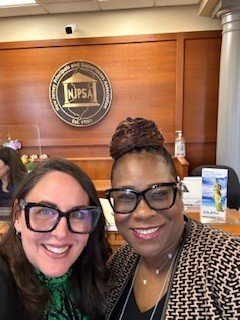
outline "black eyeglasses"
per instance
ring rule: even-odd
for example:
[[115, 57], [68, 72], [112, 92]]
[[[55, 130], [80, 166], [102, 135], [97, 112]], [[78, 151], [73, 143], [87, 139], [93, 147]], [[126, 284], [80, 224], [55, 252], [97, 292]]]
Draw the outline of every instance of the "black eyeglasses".
[[174, 205], [176, 197], [178, 186], [178, 182], [168, 182], [166, 183], [160, 183], [156, 184], [145, 190], [141, 192], [137, 192], [129, 188], [115, 188], [106, 190], [106, 196], [111, 206], [115, 213], [119, 213], [124, 214], [130, 213], [134, 211], [142, 198], [144, 199], [147, 204], [151, 209], [158, 210], [165, 210], [170, 208]]
[[65, 212], [60, 211], [60, 210], [44, 204], [34, 203], [28, 203], [24, 200], [22, 198], [19, 202], [19, 206], [24, 210], [26, 223], [28, 229], [37, 232], [49, 232], [54, 230], [57, 226], [62, 217], [66, 217], [68, 227], [70, 232], [74, 233], [83, 234], [88, 234], [92, 232], [95, 228], [97, 224], [102, 211], [100, 207], [94, 206], [85, 206], [77, 207], [69, 211]]

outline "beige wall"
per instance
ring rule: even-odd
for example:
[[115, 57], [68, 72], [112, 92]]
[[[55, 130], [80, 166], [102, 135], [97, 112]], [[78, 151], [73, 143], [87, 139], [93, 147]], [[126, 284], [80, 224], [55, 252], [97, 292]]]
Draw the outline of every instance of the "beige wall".
[[[126, 35], [150, 34], [192, 31], [221, 30], [221, 21], [216, 19], [212, 19], [208, 17], [200, 17], [198, 14], [198, 5], [184, 6], [163, 7], [147, 9], [139, 9], [119, 11], [90, 12], [86, 13], [65, 14], [33, 16], [29, 17], [3, 18], [0, 19], [0, 42], [55, 39], [70, 38], [93, 37], [100, 37]], [[72, 35], [65, 34], [65, 25], [76, 23], [79, 30]]]

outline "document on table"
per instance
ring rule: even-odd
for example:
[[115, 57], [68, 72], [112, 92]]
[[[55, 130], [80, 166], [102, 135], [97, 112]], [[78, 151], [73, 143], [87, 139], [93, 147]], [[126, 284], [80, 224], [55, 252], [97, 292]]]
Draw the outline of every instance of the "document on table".
[[201, 206], [202, 192], [202, 177], [196, 176], [190, 176], [188, 177], [184, 177], [183, 181], [182, 179], [183, 191], [183, 204], [186, 206]]

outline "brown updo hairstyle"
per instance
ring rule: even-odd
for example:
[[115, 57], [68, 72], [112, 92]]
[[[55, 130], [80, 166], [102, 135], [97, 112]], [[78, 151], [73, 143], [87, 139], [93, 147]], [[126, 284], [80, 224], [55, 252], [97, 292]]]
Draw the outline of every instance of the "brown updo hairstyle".
[[116, 167], [119, 159], [126, 155], [134, 153], [141, 153], [145, 152], [153, 154], [159, 156], [162, 162], [166, 163], [169, 167], [173, 176], [177, 181], [177, 177], [174, 162], [171, 156], [164, 146], [165, 139], [162, 133], [158, 128], [154, 121], [139, 117], [135, 118], [127, 117], [126, 119], [119, 123], [114, 133], [110, 142], [110, 153], [111, 157], [115, 160], [112, 169], [111, 178]]
[[157, 126], [153, 121], [138, 117], [139, 118], [131, 118], [129, 117], [119, 123], [113, 136], [110, 143], [110, 154], [113, 159], [116, 159], [120, 157], [124, 154], [127, 153], [133, 149], [139, 147], [156, 146], [163, 146], [165, 140], [162, 133], [159, 130]]

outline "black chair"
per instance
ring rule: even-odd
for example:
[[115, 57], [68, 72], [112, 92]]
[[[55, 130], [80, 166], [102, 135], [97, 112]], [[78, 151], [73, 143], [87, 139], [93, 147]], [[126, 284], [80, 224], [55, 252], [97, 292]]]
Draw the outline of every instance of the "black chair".
[[240, 185], [239, 180], [237, 174], [234, 169], [228, 166], [222, 165], [202, 165], [193, 169], [193, 170], [190, 175], [193, 176], [202, 176], [202, 169], [205, 168], [212, 168], [227, 169], [228, 171], [228, 176], [227, 195], [227, 207], [230, 208], [234, 208], [239, 211], [240, 205]]

